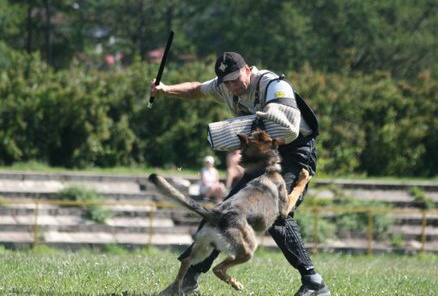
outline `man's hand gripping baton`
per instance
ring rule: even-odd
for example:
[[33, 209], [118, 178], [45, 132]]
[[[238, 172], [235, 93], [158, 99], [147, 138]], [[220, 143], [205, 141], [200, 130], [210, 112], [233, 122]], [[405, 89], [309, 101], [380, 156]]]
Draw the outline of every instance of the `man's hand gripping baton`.
[[[164, 67], [166, 63], [170, 49], [171, 44], [173, 40], [174, 32], [172, 31], [170, 31], [165, 49], [163, 56], [161, 60], [160, 66], [154, 83], [155, 85], [159, 85], [164, 69]], [[148, 108], [152, 108], [155, 98], [154, 96], [150, 96], [150, 98], [148, 104]]]

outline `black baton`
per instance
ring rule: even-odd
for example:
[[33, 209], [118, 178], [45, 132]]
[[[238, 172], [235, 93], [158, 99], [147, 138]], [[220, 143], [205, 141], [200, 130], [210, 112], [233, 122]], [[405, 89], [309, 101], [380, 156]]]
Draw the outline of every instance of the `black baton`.
[[[159, 85], [164, 69], [164, 67], [166, 63], [170, 49], [171, 44], [173, 40], [174, 32], [172, 31], [170, 31], [165, 49], [163, 56], [161, 60], [160, 66], [155, 80], [155, 85]], [[149, 102], [148, 104], [148, 108], [152, 108], [152, 106], [154, 102], [155, 97], [154, 96], [150, 96]]]

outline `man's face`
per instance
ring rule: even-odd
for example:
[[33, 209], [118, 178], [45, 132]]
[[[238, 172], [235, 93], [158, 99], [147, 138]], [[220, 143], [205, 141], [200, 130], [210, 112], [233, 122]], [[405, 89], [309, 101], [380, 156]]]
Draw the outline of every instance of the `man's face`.
[[225, 87], [231, 92], [235, 95], [239, 96], [243, 94], [247, 91], [248, 88], [250, 83], [251, 72], [250, 67], [246, 66], [241, 69], [240, 70], [240, 76], [234, 80], [226, 81], [223, 82]]

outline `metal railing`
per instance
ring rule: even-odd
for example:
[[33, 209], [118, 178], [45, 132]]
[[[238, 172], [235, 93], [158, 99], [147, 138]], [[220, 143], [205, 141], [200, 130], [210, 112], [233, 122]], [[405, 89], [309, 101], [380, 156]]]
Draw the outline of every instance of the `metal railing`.
[[[72, 206], [80, 207], [89, 206], [119, 206], [150, 207], [149, 212], [149, 226], [147, 232], [148, 247], [152, 245], [152, 237], [154, 234], [154, 221], [156, 211], [162, 208], [173, 208], [178, 205], [172, 202], [146, 201], [77, 201], [63, 200], [41, 199], [6, 199], [2, 198], [0, 201], [0, 207], [17, 204], [34, 204], [34, 213], [33, 238], [32, 247], [40, 243], [40, 226], [39, 222], [40, 210], [41, 205]], [[339, 207], [329, 206], [302, 206], [298, 211], [309, 211], [314, 213], [313, 227], [312, 250], [316, 254], [319, 249], [319, 226], [321, 218], [321, 213], [365, 213], [368, 215], [367, 230], [367, 253], [371, 255], [373, 248], [373, 235], [374, 231], [373, 220], [373, 215], [385, 213], [388, 214], [402, 213], [403, 214], [421, 214], [421, 229], [419, 235], [421, 244], [420, 251], [425, 252], [427, 217], [431, 214], [438, 214], [438, 210], [416, 209], [380, 209], [358, 208]], [[206, 206], [211, 206], [214, 204], [206, 204]], [[263, 247], [263, 238], [261, 242]]]
[[424, 252], [425, 248], [426, 238], [427, 214], [438, 214], [438, 210], [416, 209], [380, 209], [358, 208], [341, 207], [325, 206], [316, 206], [312, 207], [304, 206], [300, 207], [300, 211], [310, 211], [314, 212], [315, 216], [313, 231], [313, 246], [312, 251], [317, 254], [318, 250], [318, 227], [320, 219], [320, 214], [323, 210], [324, 212], [361, 213], [366, 213], [368, 217], [367, 228], [367, 253], [370, 254], [372, 253], [372, 246], [374, 229], [373, 224], [373, 215], [378, 214], [394, 214], [398, 213], [405, 214], [421, 214], [421, 229], [419, 234], [421, 246], [419, 251]]

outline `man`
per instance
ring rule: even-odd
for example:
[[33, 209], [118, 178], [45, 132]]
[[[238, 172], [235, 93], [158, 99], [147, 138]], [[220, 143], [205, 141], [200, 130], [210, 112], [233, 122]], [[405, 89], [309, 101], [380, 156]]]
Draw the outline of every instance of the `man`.
[[[315, 174], [317, 161], [315, 137], [319, 132], [316, 119], [308, 107], [301, 98], [297, 96], [290, 84], [278, 77], [275, 73], [268, 71], [261, 71], [254, 67], [249, 67], [240, 54], [233, 52], [225, 52], [217, 58], [215, 65], [215, 72], [217, 77], [205, 82], [187, 82], [171, 85], [160, 84], [156, 86], [153, 80], [151, 86], [151, 95], [158, 96], [173, 96], [184, 99], [197, 99], [209, 96], [218, 101], [226, 104], [236, 117], [254, 114], [263, 119], [268, 119], [266, 111], [271, 103], [288, 105], [295, 113], [294, 125], [297, 131], [289, 142], [279, 148], [282, 161], [283, 176], [290, 193], [301, 169], [306, 168], [311, 175]], [[294, 211], [292, 211], [286, 219], [279, 218], [269, 231], [271, 235], [291, 265], [300, 272], [302, 284], [296, 295], [331, 295], [328, 287], [316, 271], [310, 258], [304, 247], [297, 223], [294, 219]], [[214, 251], [210, 257], [203, 262], [190, 268], [184, 280], [183, 290], [187, 293], [198, 291], [199, 287], [197, 281], [201, 272], [207, 272], [219, 253]], [[228, 196], [233, 195], [252, 179], [258, 177], [245, 174], [238, 184], [233, 188]], [[183, 259], [188, 255], [190, 248], [179, 257]], [[302, 202], [304, 194], [296, 204], [297, 206]]]

